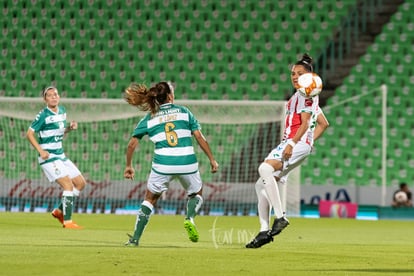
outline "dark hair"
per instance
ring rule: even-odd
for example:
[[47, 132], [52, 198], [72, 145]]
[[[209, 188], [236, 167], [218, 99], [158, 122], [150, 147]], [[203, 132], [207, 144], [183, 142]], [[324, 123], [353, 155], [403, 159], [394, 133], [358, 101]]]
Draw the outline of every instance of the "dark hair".
[[400, 189], [403, 189], [406, 185], [407, 187], [407, 184], [403, 182], [404, 183], [400, 183], [399, 187], [400, 185]]
[[306, 53], [305, 53], [300, 60], [295, 63], [295, 65], [302, 65], [305, 69], [305, 70], [309, 72], [313, 72], [313, 68], [312, 63], [313, 59]]
[[155, 100], [159, 105], [165, 103], [167, 99], [168, 94], [172, 92], [167, 82], [160, 82], [155, 85], [155, 86], [150, 88], [149, 91], [149, 97], [153, 97]]
[[124, 99], [131, 105], [135, 106], [144, 111], [150, 111], [152, 115], [159, 111], [159, 106], [167, 102], [168, 94], [174, 93], [174, 89], [172, 85], [168, 82], [159, 82], [153, 86], [148, 89], [144, 84], [132, 83], [125, 91]]

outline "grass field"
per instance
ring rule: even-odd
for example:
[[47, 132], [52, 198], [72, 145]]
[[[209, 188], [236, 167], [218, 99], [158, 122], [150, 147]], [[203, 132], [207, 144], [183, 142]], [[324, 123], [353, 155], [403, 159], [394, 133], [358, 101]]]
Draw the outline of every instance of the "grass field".
[[291, 225], [271, 243], [259, 249], [247, 249], [243, 247], [258, 231], [258, 219], [254, 217], [229, 217], [199, 216], [196, 220], [200, 233], [200, 241], [196, 244], [189, 241], [183, 227], [183, 216], [153, 215], [138, 248], [126, 248], [122, 245], [127, 239], [126, 232], [131, 233], [135, 220], [134, 215], [121, 215], [75, 214], [74, 219], [85, 228], [81, 230], [72, 230], [62, 229], [54, 218], [44, 213], [13, 213], [1, 212], [0, 217], [0, 275], [199, 275], [371, 275], [414, 275], [414, 221], [366, 221], [346, 219], [318, 219], [290, 218]]

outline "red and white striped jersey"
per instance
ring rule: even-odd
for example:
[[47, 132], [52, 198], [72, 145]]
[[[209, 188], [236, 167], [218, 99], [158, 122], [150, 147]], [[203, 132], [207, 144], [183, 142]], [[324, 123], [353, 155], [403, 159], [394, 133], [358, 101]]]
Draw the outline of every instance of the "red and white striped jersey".
[[294, 137], [302, 122], [301, 119], [301, 113], [306, 112], [311, 114], [308, 131], [302, 136], [301, 141], [302, 141], [312, 146], [313, 144], [313, 132], [316, 126], [317, 115], [322, 111], [319, 107], [319, 97], [317, 96], [310, 98], [305, 98], [297, 92], [288, 100], [286, 107], [285, 128], [283, 138], [284, 140], [291, 139]]

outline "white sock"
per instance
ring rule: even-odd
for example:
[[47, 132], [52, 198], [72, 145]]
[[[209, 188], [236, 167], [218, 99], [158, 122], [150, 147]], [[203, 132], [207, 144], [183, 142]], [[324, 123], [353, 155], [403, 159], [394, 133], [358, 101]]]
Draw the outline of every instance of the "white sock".
[[73, 197], [73, 191], [64, 190], [62, 193], [62, 196]]
[[152, 211], [153, 211], [154, 207], [149, 201], [145, 200], [140, 204], [147, 207]]
[[74, 187], [73, 188], [73, 196], [74, 196], [78, 197], [80, 193], [80, 191]]
[[269, 230], [270, 211], [270, 207], [269, 200], [265, 191], [263, 182], [262, 178], [259, 178], [255, 185], [255, 188], [258, 200], [258, 213], [260, 225], [260, 232]]
[[274, 169], [271, 165], [263, 162], [260, 166], [258, 170], [263, 182], [265, 191], [266, 191], [269, 201], [271, 204], [273, 208], [276, 217], [279, 218], [283, 216], [282, 204], [281, 201], [278, 187], [275, 179], [273, 175]]

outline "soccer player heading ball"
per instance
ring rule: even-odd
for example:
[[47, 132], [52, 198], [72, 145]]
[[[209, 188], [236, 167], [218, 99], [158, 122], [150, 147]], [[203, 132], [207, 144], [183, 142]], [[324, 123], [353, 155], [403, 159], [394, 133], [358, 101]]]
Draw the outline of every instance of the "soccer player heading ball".
[[142, 234], [148, 222], [155, 204], [163, 192], [167, 191], [169, 183], [176, 178], [186, 190], [188, 197], [186, 217], [184, 221], [184, 227], [187, 231], [190, 241], [198, 242], [199, 235], [195, 225], [194, 218], [201, 207], [203, 202], [202, 193], [202, 183], [192, 142], [192, 136], [194, 136], [198, 144], [210, 160], [211, 172], [216, 173], [219, 167], [204, 136], [201, 131], [201, 127], [197, 120], [188, 108], [174, 104], [174, 88], [170, 82], [160, 82], [149, 88], [142, 84], [132, 84], [125, 90], [125, 99], [129, 104], [148, 112], [146, 116], [140, 120], [133, 132], [127, 148], [126, 157], [126, 167], [124, 171], [124, 178], [134, 179], [135, 171], [132, 165], [132, 158], [141, 138], [148, 134], [151, 141], [155, 143], [155, 147], [152, 168], [147, 183], [145, 198], [138, 212], [134, 233], [124, 245], [129, 246], [138, 246]]
[[[285, 215], [285, 210], [283, 210], [278, 184], [282, 185], [286, 184], [287, 179], [289, 172], [301, 164], [311, 152], [314, 141], [318, 139], [329, 125], [319, 105], [319, 96], [315, 95], [311, 97], [298, 90], [302, 87], [299, 81], [300, 77], [305, 74], [313, 73], [312, 58], [305, 53], [302, 58], [294, 64], [291, 70], [291, 79], [292, 85], [296, 88], [296, 92], [291, 96], [286, 105], [285, 131], [281, 143], [272, 150], [261, 164], [258, 169], [260, 176], [255, 185], [256, 192], [258, 200], [258, 212], [260, 224], [260, 230], [257, 236], [245, 246], [248, 248], [258, 248], [273, 241], [273, 237], [281, 233], [281, 231], [289, 225], [289, 222]], [[270, 227], [270, 219], [269, 215], [272, 208], [275, 216], [272, 227]]]

